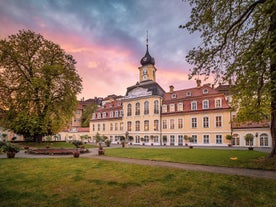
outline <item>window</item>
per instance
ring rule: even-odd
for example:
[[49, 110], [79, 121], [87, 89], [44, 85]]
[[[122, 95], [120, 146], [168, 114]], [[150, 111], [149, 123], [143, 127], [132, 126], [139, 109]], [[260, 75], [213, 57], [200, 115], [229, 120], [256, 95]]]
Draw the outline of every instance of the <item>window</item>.
[[135, 124], [135, 131], [140, 131], [140, 121], [136, 121]]
[[197, 110], [197, 102], [196, 101], [192, 101], [191, 104], [191, 110]]
[[158, 128], [159, 124], [159, 121], [158, 120], [154, 120], [154, 131], [158, 131], [159, 127]]
[[127, 116], [132, 116], [132, 108], [131, 104], [128, 104], [127, 107]]
[[123, 110], [120, 110], [120, 115], [118, 116], [122, 117], [123, 115]]
[[120, 131], [123, 131], [123, 122], [120, 122]]
[[103, 112], [103, 118], [106, 118], [106, 112]]
[[216, 144], [222, 144], [222, 135], [216, 135]]
[[163, 120], [163, 129], [167, 129], [167, 120]]
[[170, 122], [170, 129], [174, 129], [174, 119], [171, 119]]
[[110, 118], [113, 118], [114, 113], [112, 112], [114, 111], [110, 111]]
[[101, 117], [101, 113], [98, 113], [97, 118], [100, 119]]
[[260, 137], [260, 146], [268, 146], [268, 135], [266, 134], [261, 134]]
[[175, 112], [175, 104], [170, 104], [170, 112]]
[[178, 145], [183, 146], [183, 135], [178, 135]]
[[170, 145], [174, 145], [175, 143], [175, 139], [174, 135], [171, 135], [170, 138]]
[[149, 103], [150, 102], [146, 101], [144, 103], [144, 113], [145, 115], [149, 114]]
[[149, 143], [149, 136], [144, 136], [144, 141], [145, 143]]
[[105, 131], [105, 124], [103, 122], [103, 131]]
[[98, 131], [100, 131], [100, 124], [98, 124]]
[[182, 103], [178, 103], [178, 111], [183, 111], [183, 103], [181, 102]]
[[209, 117], [205, 116], [204, 118], [203, 116], [203, 128], [209, 128]]
[[158, 136], [154, 136], [154, 143], [159, 143], [159, 137]]
[[216, 100], [215, 98], [215, 108], [221, 108], [222, 106], [222, 99], [221, 98], [217, 98]]
[[192, 129], [193, 128], [197, 128], [197, 118], [195, 117], [194, 116], [191, 120]]
[[232, 143], [232, 145], [236, 145], [239, 146], [240, 144], [240, 136], [237, 134], [233, 134]]
[[182, 129], [183, 127], [183, 119], [178, 119], [178, 129]]
[[135, 115], [140, 115], [140, 103], [136, 103], [135, 108]]
[[127, 124], [127, 131], [131, 131], [132, 130], [131, 121], [128, 121]]
[[135, 143], [140, 143], [140, 136], [135, 136]]
[[215, 119], [215, 126], [218, 127], [222, 127], [222, 116], [216, 116]]
[[205, 144], [209, 144], [209, 135], [203, 135], [203, 143]]
[[110, 131], [113, 131], [113, 123], [110, 123]]
[[93, 123], [92, 128], [94, 132], [95, 130], [95, 125]]
[[144, 122], [144, 131], [149, 131], [149, 122], [150, 121], [146, 120]]
[[196, 144], [197, 142], [197, 135], [193, 135], [191, 136], [192, 140], [191, 138], [191, 143], [192, 143]]
[[176, 94], [172, 94], [171, 97], [173, 99], [175, 99], [177, 97]]
[[167, 105], [162, 105], [162, 112], [165, 113], [167, 112]]
[[118, 123], [115, 123], [115, 131], [119, 130], [118, 129]]
[[186, 96], [191, 96], [191, 92], [189, 91], [187, 91], [186, 94]]
[[156, 100], [154, 102], [154, 114], [159, 114], [159, 102], [160, 101]]
[[202, 105], [203, 110], [204, 109], [208, 109], [209, 107], [209, 100], [203, 100]]
[[204, 89], [203, 92], [203, 94], [208, 94], [208, 89]]
[[118, 117], [118, 111], [115, 111], [115, 117]]

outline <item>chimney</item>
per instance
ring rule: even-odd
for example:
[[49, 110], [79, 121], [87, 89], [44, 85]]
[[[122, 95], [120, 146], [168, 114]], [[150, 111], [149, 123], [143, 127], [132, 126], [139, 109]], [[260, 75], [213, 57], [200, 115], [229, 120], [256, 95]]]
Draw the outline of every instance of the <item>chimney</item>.
[[196, 82], [197, 83], [197, 87], [200, 87], [201, 85], [201, 80], [199, 79], [197, 79]]
[[172, 85], [169, 86], [170, 90], [170, 93], [173, 93], [174, 91], [174, 86]]

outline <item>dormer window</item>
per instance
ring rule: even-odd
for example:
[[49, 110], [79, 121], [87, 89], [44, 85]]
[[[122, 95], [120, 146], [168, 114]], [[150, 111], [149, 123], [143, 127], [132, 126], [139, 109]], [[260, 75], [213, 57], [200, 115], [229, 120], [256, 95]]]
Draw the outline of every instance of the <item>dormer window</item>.
[[203, 90], [203, 94], [208, 94], [208, 89], [206, 88], [204, 89]]
[[176, 94], [172, 94], [171, 97], [173, 99], [175, 99], [177, 97]]
[[98, 119], [102, 118], [101, 117], [101, 113], [98, 113], [97, 116]]
[[197, 101], [192, 101], [191, 104], [191, 110], [197, 110]]
[[186, 96], [191, 96], [191, 92], [189, 91], [187, 91], [186, 94]]

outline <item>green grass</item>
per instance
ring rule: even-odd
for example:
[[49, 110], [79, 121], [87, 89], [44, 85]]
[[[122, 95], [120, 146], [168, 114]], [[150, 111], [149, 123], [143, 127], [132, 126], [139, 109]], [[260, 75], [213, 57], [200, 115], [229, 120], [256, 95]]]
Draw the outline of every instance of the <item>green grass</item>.
[[1, 207], [19, 206], [22, 207], [37, 206], [42, 207], [46, 206], [69, 207], [87, 207], [91, 206], [104, 207], [144, 207], [188, 206], [199, 207], [213, 207], [217, 206], [226, 207], [264, 207], [262, 206], [270, 207], [275, 206], [276, 200], [276, 180], [253, 178], [238, 176], [215, 174], [201, 172], [187, 171], [158, 167], [145, 166], [96, 160], [84, 158], [40, 159], [0, 159], [0, 178], [1, 194], [0, 192]]
[[[32, 142], [19, 142], [18, 144], [23, 147], [24, 146], [28, 146], [34, 148], [46, 148], [48, 146], [51, 148], [75, 148], [75, 147], [72, 143], [66, 142], [44, 142], [40, 143]], [[97, 146], [89, 144], [88, 144], [83, 145], [87, 148], [94, 148]]]
[[[244, 150], [229, 150], [207, 149], [195, 149], [181, 148], [183, 149], [175, 148], [134, 148], [128, 147], [130, 148], [109, 148], [105, 150], [105, 155], [109, 156], [122, 157], [142, 159], [164, 161], [184, 163], [200, 164], [204, 165], [225, 166], [229, 167], [250, 168], [276, 170], [276, 158], [269, 161], [265, 159], [268, 154], [263, 152]], [[231, 158], [237, 158], [236, 160], [232, 160]]]

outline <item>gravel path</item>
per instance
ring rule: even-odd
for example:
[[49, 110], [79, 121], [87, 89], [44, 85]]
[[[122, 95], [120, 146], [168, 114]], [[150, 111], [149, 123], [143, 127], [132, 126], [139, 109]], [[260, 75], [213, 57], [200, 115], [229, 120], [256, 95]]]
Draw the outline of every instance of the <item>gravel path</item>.
[[[235, 175], [252, 177], [270, 179], [276, 179], [276, 171], [262, 170], [249, 169], [243, 168], [234, 168], [224, 167], [210, 166], [190, 164], [177, 163], [160, 161], [142, 160], [138, 159], [122, 158], [117, 157], [99, 156], [97, 154], [99, 149], [95, 148], [90, 150], [92, 152], [85, 154], [81, 154], [80, 157], [90, 158], [109, 161], [128, 163], [141, 165], [158, 166], [164, 167], [175, 168], [185, 170], [200, 171], [204, 172], [224, 174], [231, 175]], [[74, 157], [71, 155], [62, 155], [58, 156], [44, 155], [37, 155], [27, 154], [23, 152], [25, 151], [21, 151], [16, 154], [16, 158], [63, 158]], [[0, 158], [6, 158], [6, 154], [0, 154]]]

